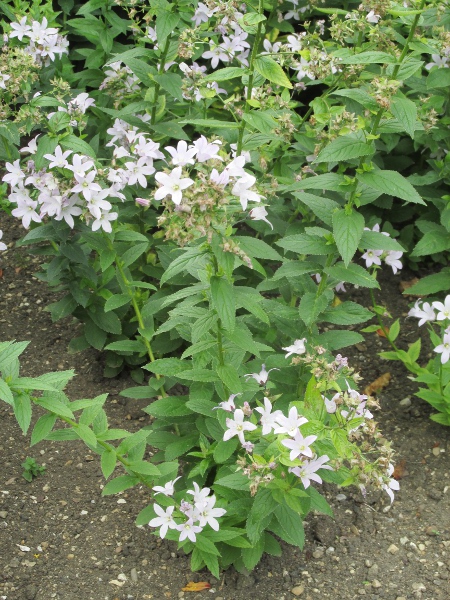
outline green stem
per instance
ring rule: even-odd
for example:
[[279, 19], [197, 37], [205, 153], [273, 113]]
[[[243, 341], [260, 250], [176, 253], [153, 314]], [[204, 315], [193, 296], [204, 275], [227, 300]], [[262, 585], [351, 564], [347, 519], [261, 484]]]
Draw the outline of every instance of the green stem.
[[[317, 290], [316, 297], [319, 297], [323, 292], [326, 286], [328, 279], [328, 275], [324, 272], [326, 271], [322, 271], [321, 277], [321, 281], [320, 282]], [[330, 267], [332, 264], [334, 260], [334, 254], [329, 254], [327, 258], [326, 263], [324, 267], [324, 269]]]
[[[254, 74], [254, 64], [260, 43], [263, 23], [262, 21], [257, 24], [257, 29], [249, 63], [249, 70], [250, 72], [248, 81], [246, 98], [244, 110], [244, 115], [248, 113], [250, 108], [249, 102], [252, 97]], [[246, 121], [242, 118], [238, 134], [236, 156], [238, 156], [242, 153], [243, 138], [246, 126]], [[258, 12], [261, 16], [263, 13], [263, 0], [259, 0]]]
[[223, 366], [225, 365], [224, 356], [223, 345], [223, 341], [221, 328], [222, 326], [221, 320], [219, 317], [217, 324], [217, 339], [218, 347], [219, 363], [222, 367]]
[[[115, 261], [116, 266], [127, 292], [130, 297], [138, 324], [142, 332], [145, 328], [145, 324], [138, 304], [136, 300], [134, 290], [127, 278], [119, 258], [116, 254]], [[151, 363], [155, 362], [155, 358], [149, 340], [141, 332], [140, 334], [145, 346]], [[105, 238], [111, 251], [115, 252], [113, 245], [109, 237], [105, 236]], [[162, 385], [159, 391], [164, 398], [168, 395]], [[155, 375], [157, 380], [161, 379], [160, 375], [156, 373]]]
[[[392, 339], [390, 338], [388, 329], [385, 327], [380, 315], [375, 310], [376, 314], [377, 320], [384, 335], [391, 346], [396, 353], [399, 350]], [[374, 293], [372, 289], [369, 289], [369, 291], [374, 309], [376, 309], [377, 305], [375, 299]]]
[[[167, 38], [166, 42], [161, 55], [159, 68], [158, 70], [158, 74], [163, 74], [166, 60], [167, 56], [170, 46], [171, 38], [171, 33]], [[151, 120], [150, 122], [153, 126], [155, 123], [157, 106], [160, 88], [160, 84], [155, 81], [154, 94], [154, 101], [151, 112]]]

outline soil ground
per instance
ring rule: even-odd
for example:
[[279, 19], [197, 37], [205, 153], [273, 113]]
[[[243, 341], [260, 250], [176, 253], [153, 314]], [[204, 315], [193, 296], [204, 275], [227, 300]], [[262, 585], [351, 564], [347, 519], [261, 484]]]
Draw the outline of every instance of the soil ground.
[[[382, 410], [376, 416], [386, 437], [393, 442], [397, 462], [402, 464], [401, 488], [392, 507], [386, 494], [370, 494], [365, 500], [357, 490], [325, 488], [336, 517], [310, 516], [306, 522], [307, 542], [303, 553], [285, 545], [282, 558], [266, 557], [249, 577], [229, 570], [218, 580], [206, 573], [191, 574], [188, 560], [174, 543], [159, 540], [147, 529], [134, 526], [135, 515], [149, 502], [148, 490], [136, 488], [117, 497], [101, 497], [103, 480], [97, 456], [90, 456], [82, 442], [42, 442], [29, 449], [29, 436], [23, 436], [7, 404], [0, 405], [0, 449], [3, 466], [0, 476], [0, 600], [158, 600], [183, 598], [195, 600], [291, 600], [297, 597], [308, 600], [324, 599], [445, 600], [450, 599], [450, 442], [449, 429], [429, 421], [430, 407], [412, 395], [415, 390], [402, 365], [381, 360], [377, 354], [387, 342], [370, 334], [366, 342], [351, 352], [351, 363], [364, 375], [363, 387], [388, 371], [392, 380], [379, 396]], [[14, 249], [14, 243], [24, 232], [14, 221], [2, 216], [2, 227], [9, 249], [0, 256], [0, 340], [31, 340], [22, 360], [22, 375], [34, 376], [53, 370], [75, 368], [77, 375], [67, 388], [71, 399], [88, 398], [108, 391], [107, 410], [112, 426], [138, 430], [148, 417], [140, 411], [139, 402], [122, 398], [118, 392], [134, 384], [125, 376], [111, 380], [102, 378], [101, 356], [93, 350], [71, 355], [66, 349], [78, 326], [70, 318], [53, 324], [48, 313], [42, 309], [56, 297], [32, 274], [39, 269], [38, 259], [30, 259], [25, 249]], [[382, 296], [377, 296], [395, 316], [406, 316], [409, 301], [399, 294], [399, 278], [383, 272]], [[28, 483], [21, 476], [21, 464], [28, 455], [47, 467], [45, 474]], [[402, 331], [399, 344], [404, 348], [418, 336], [417, 322], [408, 321]], [[190, 581], [208, 580], [212, 587], [200, 593], [182, 592], [182, 588]], [[355, 290], [346, 295], [361, 300], [365, 298], [365, 291]], [[19, 545], [27, 546], [31, 550], [22, 552]]]

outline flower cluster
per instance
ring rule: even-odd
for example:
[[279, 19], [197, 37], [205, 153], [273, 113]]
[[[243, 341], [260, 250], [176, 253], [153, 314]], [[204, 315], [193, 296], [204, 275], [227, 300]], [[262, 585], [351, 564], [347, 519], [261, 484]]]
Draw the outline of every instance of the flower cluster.
[[59, 29], [54, 27], [48, 27], [48, 20], [44, 17], [41, 23], [37, 21], [33, 21], [28, 25], [28, 17], [24, 16], [20, 21], [11, 23], [11, 30], [7, 38], [16, 38], [22, 42], [24, 38], [29, 44], [24, 48], [25, 52], [33, 57], [36, 63], [47, 66], [52, 62], [56, 60], [57, 55], [60, 57], [68, 52], [69, 43], [66, 37], [59, 34]]
[[[374, 265], [381, 266], [381, 260], [385, 260], [383, 261], [392, 268], [394, 274], [401, 270], [403, 265], [400, 259], [404, 252], [393, 250], [387, 251], [371, 249], [368, 249], [362, 256], [366, 263], [366, 268], [369, 268]], [[368, 228], [363, 228], [367, 231], [371, 231], [380, 232], [380, 225], [376, 224], [372, 229]], [[389, 233], [385, 232], [381, 232], [384, 236], [390, 237]]]
[[[215, 507], [216, 501], [215, 495], [210, 495], [210, 487], [200, 488], [195, 481], [193, 484], [194, 489], [186, 492], [193, 496], [192, 502], [183, 499], [179, 506], [172, 505], [164, 509], [155, 502], [154, 507], [155, 512], [158, 516], [149, 521], [149, 527], [160, 527], [159, 534], [162, 539], [166, 536], [168, 529], [180, 531], [179, 540], [181, 542], [187, 539], [195, 543], [196, 539], [196, 535], [202, 531], [208, 524], [214, 531], [219, 531], [219, 522], [216, 520], [228, 512], [222, 508]], [[180, 477], [165, 484], [165, 486], [154, 486], [155, 495], [160, 493], [167, 497], [173, 496], [174, 492], [174, 485]], [[180, 523], [181, 518], [185, 519]]]
[[139, 79], [136, 77], [128, 66], [123, 65], [121, 61], [110, 63], [108, 68], [105, 72], [106, 77], [99, 86], [99, 90], [107, 90], [115, 95], [115, 106], [118, 106], [125, 97], [132, 95], [140, 90]]
[[408, 316], [414, 317], [419, 319], [419, 326], [422, 326], [424, 323], [436, 321], [441, 325], [448, 324], [444, 329], [442, 343], [437, 345], [434, 349], [435, 352], [441, 355], [441, 363], [444, 364], [450, 360], [450, 323], [450, 295], [447, 295], [443, 303], [438, 301], [421, 303], [420, 299], [416, 301], [415, 305], [409, 311]]

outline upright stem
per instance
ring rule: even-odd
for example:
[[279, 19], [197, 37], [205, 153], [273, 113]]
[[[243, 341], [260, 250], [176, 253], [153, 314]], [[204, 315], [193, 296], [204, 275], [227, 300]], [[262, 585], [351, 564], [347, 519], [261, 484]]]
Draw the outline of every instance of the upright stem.
[[[254, 62], [257, 55], [261, 39], [263, 20], [257, 24], [257, 29], [249, 63], [249, 71], [250, 71], [247, 89], [246, 99], [244, 109], [244, 115], [248, 113], [250, 106], [249, 102], [252, 97], [254, 74]], [[242, 153], [243, 137], [246, 126], [246, 120], [243, 118], [240, 125], [238, 136], [236, 155], [238, 156]], [[263, 0], [259, 0], [258, 13], [263, 14]]]
[[[392, 341], [389, 335], [389, 330], [385, 327], [380, 315], [376, 312], [377, 321], [378, 321], [380, 328], [383, 332], [384, 335], [394, 351], [398, 352], [398, 349], [393, 340]], [[376, 308], [377, 304], [376, 303], [374, 294], [372, 289], [369, 289], [370, 294], [372, 302], [374, 308]]]
[[224, 360], [223, 341], [221, 329], [222, 326], [221, 319], [218, 319], [217, 326], [217, 340], [218, 346], [219, 364], [224, 367], [225, 363]]
[[[145, 330], [145, 324], [138, 304], [135, 297], [134, 291], [127, 278], [119, 258], [116, 255], [115, 262], [116, 266], [127, 292], [130, 297], [140, 330]], [[140, 334], [145, 346], [151, 363], [155, 362], [155, 358], [149, 340], [142, 334]], [[163, 397], [168, 396], [163, 386], [162, 385], [159, 391]], [[109, 248], [114, 252], [114, 248], [110, 239], [106, 236]], [[160, 375], [156, 373], [155, 375], [157, 380], [161, 379]]]
[[[159, 64], [158, 74], [163, 74], [166, 60], [167, 56], [170, 46], [171, 39], [171, 35], [170, 33], [166, 40], [162, 53], [160, 60], [160, 66]], [[155, 82], [153, 104], [151, 114], [151, 122], [150, 120], [151, 126], [155, 124], [157, 105], [159, 95], [160, 87], [159, 83]]]

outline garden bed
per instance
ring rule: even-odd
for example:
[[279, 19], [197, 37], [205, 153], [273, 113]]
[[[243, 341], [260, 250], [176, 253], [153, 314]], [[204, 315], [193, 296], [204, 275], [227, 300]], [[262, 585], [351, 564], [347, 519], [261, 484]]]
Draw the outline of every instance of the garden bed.
[[[391, 381], [379, 396], [382, 410], [376, 417], [395, 450], [400, 489], [391, 508], [386, 494], [369, 494], [365, 500], [356, 488], [339, 490], [327, 485], [327, 496], [336, 518], [309, 516], [305, 524], [307, 542], [303, 552], [283, 544], [282, 558], [265, 557], [248, 577], [231, 569], [222, 573], [219, 581], [206, 572], [192, 574], [183, 551], [177, 551], [176, 544], [154, 537], [150, 528], [135, 528], [134, 518], [151, 499], [147, 489], [138, 486], [118, 496], [100, 496], [104, 483], [98, 459], [80, 442], [41, 442], [30, 450], [28, 437], [24, 437], [5, 403], [0, 408], [1, 430], [0, 447], [4, 463], [0, 488], [1, 571], [0, 598], [10, 600], [136, 600], [174, 598], [211, 598], [227, 600], [288, 600], [298, 596], [312, 600], [325, 598], [347, 600], [361, 597], [391, 600], [421, 598], [425, 600], [447, 599], [450, 594], [450, 487], [448, 454], [450, 450], [448, 429], [429, 420], [430, 407], [412, 396], [410, 407], [405, 399], [415, 391], [402, 364], [382, 361], [377, 355], [386, 342], [370, 333], [365, 342], [352, 351], [351, 364], [359, 369], [364, 378], [362, 388], [386, 372], [391, 372]], [[112, 426], [126, 426], [131, 432], [139, 429], [149, 417], [140, 411], [140, 401], [122, 398], [118, 392], [134, 384], [125, 374], [116, 379], [102, 379], [101, 355], [92, 350], [70, 355], [65, 349], [78, 326], [69, 318], [54, 324], [43, 308], [56, 297], [32, 275], [39, 269], [39, 258], [30, 259], [25, 249], [14, 249], [12, 243], [22, 235], [20, 224], [4, 216], [2, 225], [9, 250], [1, 254], [0, 340], [32, 340], [22, 359], [23, 376], [36, 376], [48, 371], [75, 368], [77, 375], [67, 390], [71, 399], [86, 398], [107, 392], [110, 396], [105, 406]], [[384, 270], [381, 278], [383, 302], [395, 317], [406, 317], [409, 302], [399, 292], [399, 279]], [[29, 483], [21, 476], [21, 464], [28, 455], [47, 467], [46, 473]], [[404, 324], [398, 345], [405, 347], [420, 333], [416, 321]], [[196, 593], [182, 592], [187, 581], [209, 581], [211, 589]], [[363, 303], [365, 291], [357, 290], [345, 295]], [[19, 544], [31, 549], [22, 553]]]

